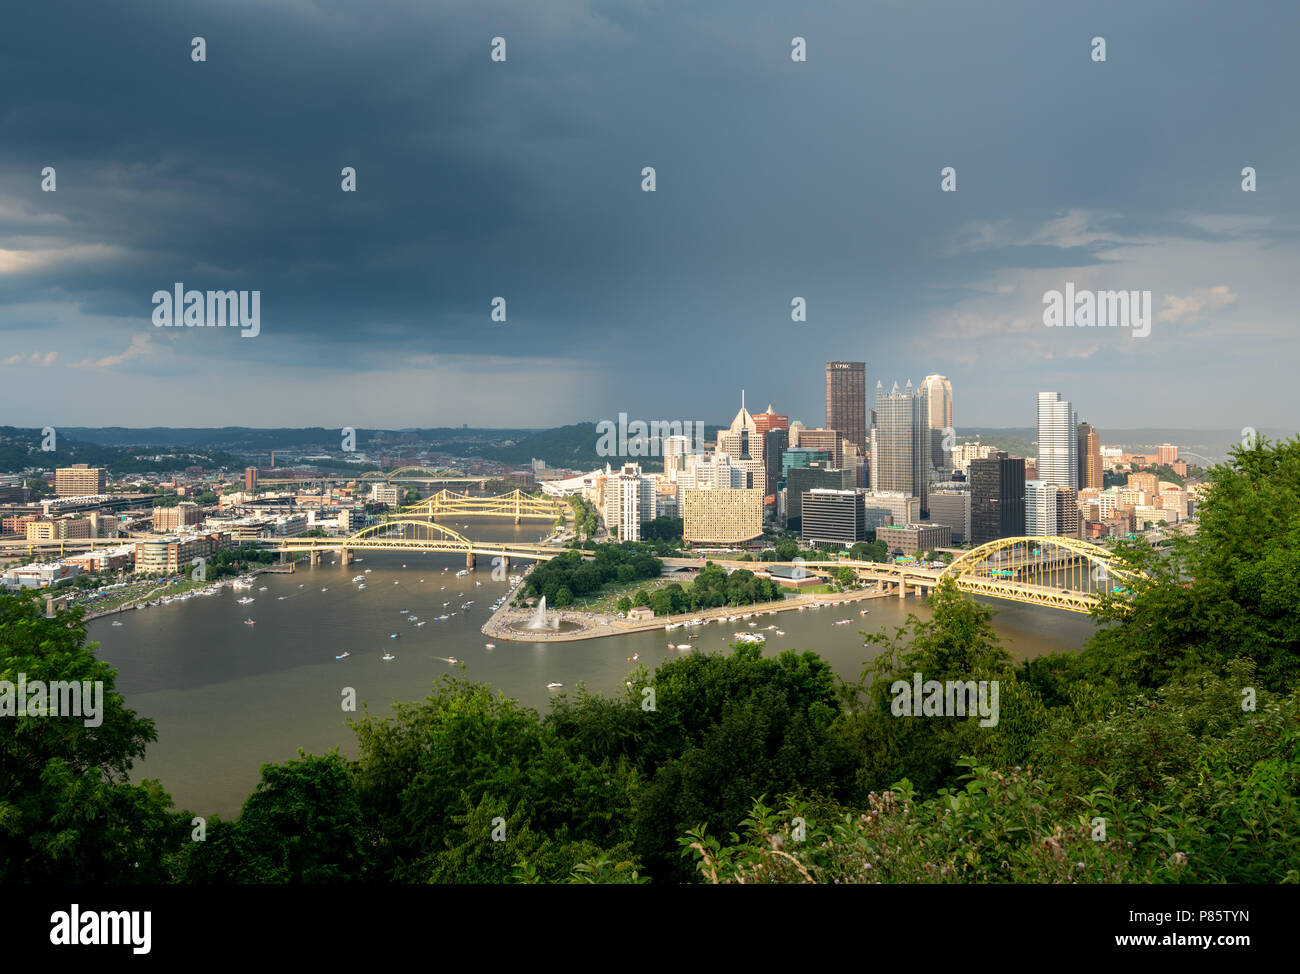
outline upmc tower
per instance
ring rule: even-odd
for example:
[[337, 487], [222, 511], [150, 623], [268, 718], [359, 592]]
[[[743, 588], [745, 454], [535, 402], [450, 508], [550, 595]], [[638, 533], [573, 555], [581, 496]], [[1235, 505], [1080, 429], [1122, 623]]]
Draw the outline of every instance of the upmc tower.
[[826, 428], [835, 430], [842, 439], [855, 445], [860, 453], [865, 451], [867, 431], [866, 426], [866, 391], [864, 362], [826, 362]]

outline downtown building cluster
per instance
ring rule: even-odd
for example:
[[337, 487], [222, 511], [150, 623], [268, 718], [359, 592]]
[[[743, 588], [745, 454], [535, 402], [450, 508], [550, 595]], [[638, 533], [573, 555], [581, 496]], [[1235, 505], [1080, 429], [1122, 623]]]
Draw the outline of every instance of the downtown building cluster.
[[1164, 443], [1155, 454], [1135, 454], [1103, 447], [1096, 428], [1079, 420], [1073, 404], [1057, 392], [1039, 392], [1036, 405], [1037, 458], [1028, 459], [977, 442], [957, 443], [953, 387], [945, 375], [929, 374], [919, 385], [877, 382], [869, 398], [865, 362], [826, 362], [824, 424], [813, 429], [773, 409], [753, 415], [744, 406], [710, 444], [687, 436], [668, 436], [643, 444], [636, 456], [663, 456], [663, 472], [650, 472], [633, 460], [565, 480], [542, 483], [551, 495], [580, 493], [599, 510], [609, 538], [642, 540], [642, 525], [661, 517], [681, 518], [684, 541], [701, 546], [746, 546], [771, 529], [794, 531], [807, 546], [844, 548], [874, 537], [892, 553], [908, 555], [953, 546], [975, 546], [1005, 537], [1050, 536], [1097, 538], [1140, 530], [1154, 523], [1186, 519], [1195, 500], [1181, 485], [1159, 481], [1154, 473], [1132, 472], [1124, 485], [1103, 486], [1106, 471], [1157, 463], [1187, 473], [1176, 446]]

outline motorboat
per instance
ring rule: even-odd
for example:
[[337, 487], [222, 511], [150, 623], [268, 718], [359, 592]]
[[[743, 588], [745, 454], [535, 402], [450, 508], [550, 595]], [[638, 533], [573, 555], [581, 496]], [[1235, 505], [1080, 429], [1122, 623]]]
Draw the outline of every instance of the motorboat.
[[457, 658], [453, 657], [448, 657], [447, 661], [452, 664], [456, 664], [460, 662]]
[[328, 587], [324, 587], [321, 589], [322, 593], [323, 593], [328, 591]]
[[258, 590], [263, 592], [268, 590], [267, 587], [263, 586], [258, 589]]
[[409, 609], [403, 608], [399, 610], [399, 613], [404, 614], [408, 613]]
[[382, 657], [382, 661], [391, 661], [395, 659], [394, 655], [390, 653], [385, 653]]
[[555, 689], [560, 688], [564, 685], [560, 682], [551, 682], [547, 684], [547, 689]]
[[490, 642], [485, 644], [486, 649], [490, 650], [495, 649], [495, 644]]
[[119, 621], [114, 621], [112, 624], [113, 627], [122, 627], [123, 623]]
[[678, 650], [688, 650], [693, 648], [693, 644], [686, 643], [684, 644], [678, 644], [674, 647]]
[[253, 626], [256, 624], [255, 621], [249, 618], [244, 621], [244, 625]]
[[350, 652], [346, 651], [341, 654], [335, 656], [335, 660], [341, 660], [350, 656]]
[[394, 639], [399, 638], [400, 634], [396, 633], [392, 633], [394, 634], [390, 634], [390, 639]]
[[242, 597], [237, 600], [237, 604], [245, 605], [250, 604], [256, 600], [252, 597]]

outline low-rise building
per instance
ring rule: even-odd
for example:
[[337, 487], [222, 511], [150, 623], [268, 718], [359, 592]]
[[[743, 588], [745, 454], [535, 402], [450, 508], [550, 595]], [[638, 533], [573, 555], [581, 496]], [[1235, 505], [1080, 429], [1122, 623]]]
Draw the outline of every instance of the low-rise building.
[[879, 527], [876, 532], [877, 540], [883, 541], [891, 553], [910, 555], [945, 547], [950, 547], [952, 543], [951, 528], [945, 524], [906, 524]]

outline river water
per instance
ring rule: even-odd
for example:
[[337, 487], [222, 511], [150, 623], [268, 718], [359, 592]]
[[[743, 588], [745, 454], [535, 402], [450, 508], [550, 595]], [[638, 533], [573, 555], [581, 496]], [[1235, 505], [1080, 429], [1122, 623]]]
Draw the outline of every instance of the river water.
[[[340, 704], [345, 687], [355, 688], [359, 712], [389, 715], [392, 702], [422, 700], [441, 676], [450, 674], [489, 685], [545, 714], [551, 697], [585, 684], [593, 693], [616, 694], [635, 666], [651, 669], [684, 652], [668, 648], [695, 630], [699, 652], [726, 652], [743, 622], [551, 644], [512, 642], [497, 638], [491, 651], [479, 630], [508, 583], [492, 580], [490, 565], [457, 579], [464, 556], [366, 552], [356, 565], [298, 566], [296, 573], [260, 575], [252, 591], [223, 590], [220, 594], [103, 618], [89, 624], [89, 639], [99, 642], [99, 655], [118, 670], [117, 686], [131, 708], [156, 722], [158, 737], [132, 778], [159, 778], [178, 806], [198, 814], [233, 817], [259, 779], [261, 764], [334, 749], [355, 757], [355, 740]], [[785, 635], [767, 629], [766, 654], [792, 649], [817, 651], [845, 678], [856, 678], [873, 650], [865, 650], [860, 633], [903, 625], [909, 612], [928, 618], [926, 603], [913, 597], [874, 599], [842, 606], [753, 617], [759, 628], [776, 625]], [[994, 624], [1007, 649], [1018, 659], [1080, 646], [1094, 628], [1087, 616], [997, 601]], [[544, 532], [536, 527], [476, 519], [448, 524], [465, 535], [486, 540], [536, 541]], [[369, 569], [364, 592], [349, 580]], [[407, 621], [403, 608], [427, 623], [423, 628]], [[244, 607], [234, 601], [247, 594], [257, 601]], [[562, 682], [563, 690], [547, 690], [549, 682]]]

